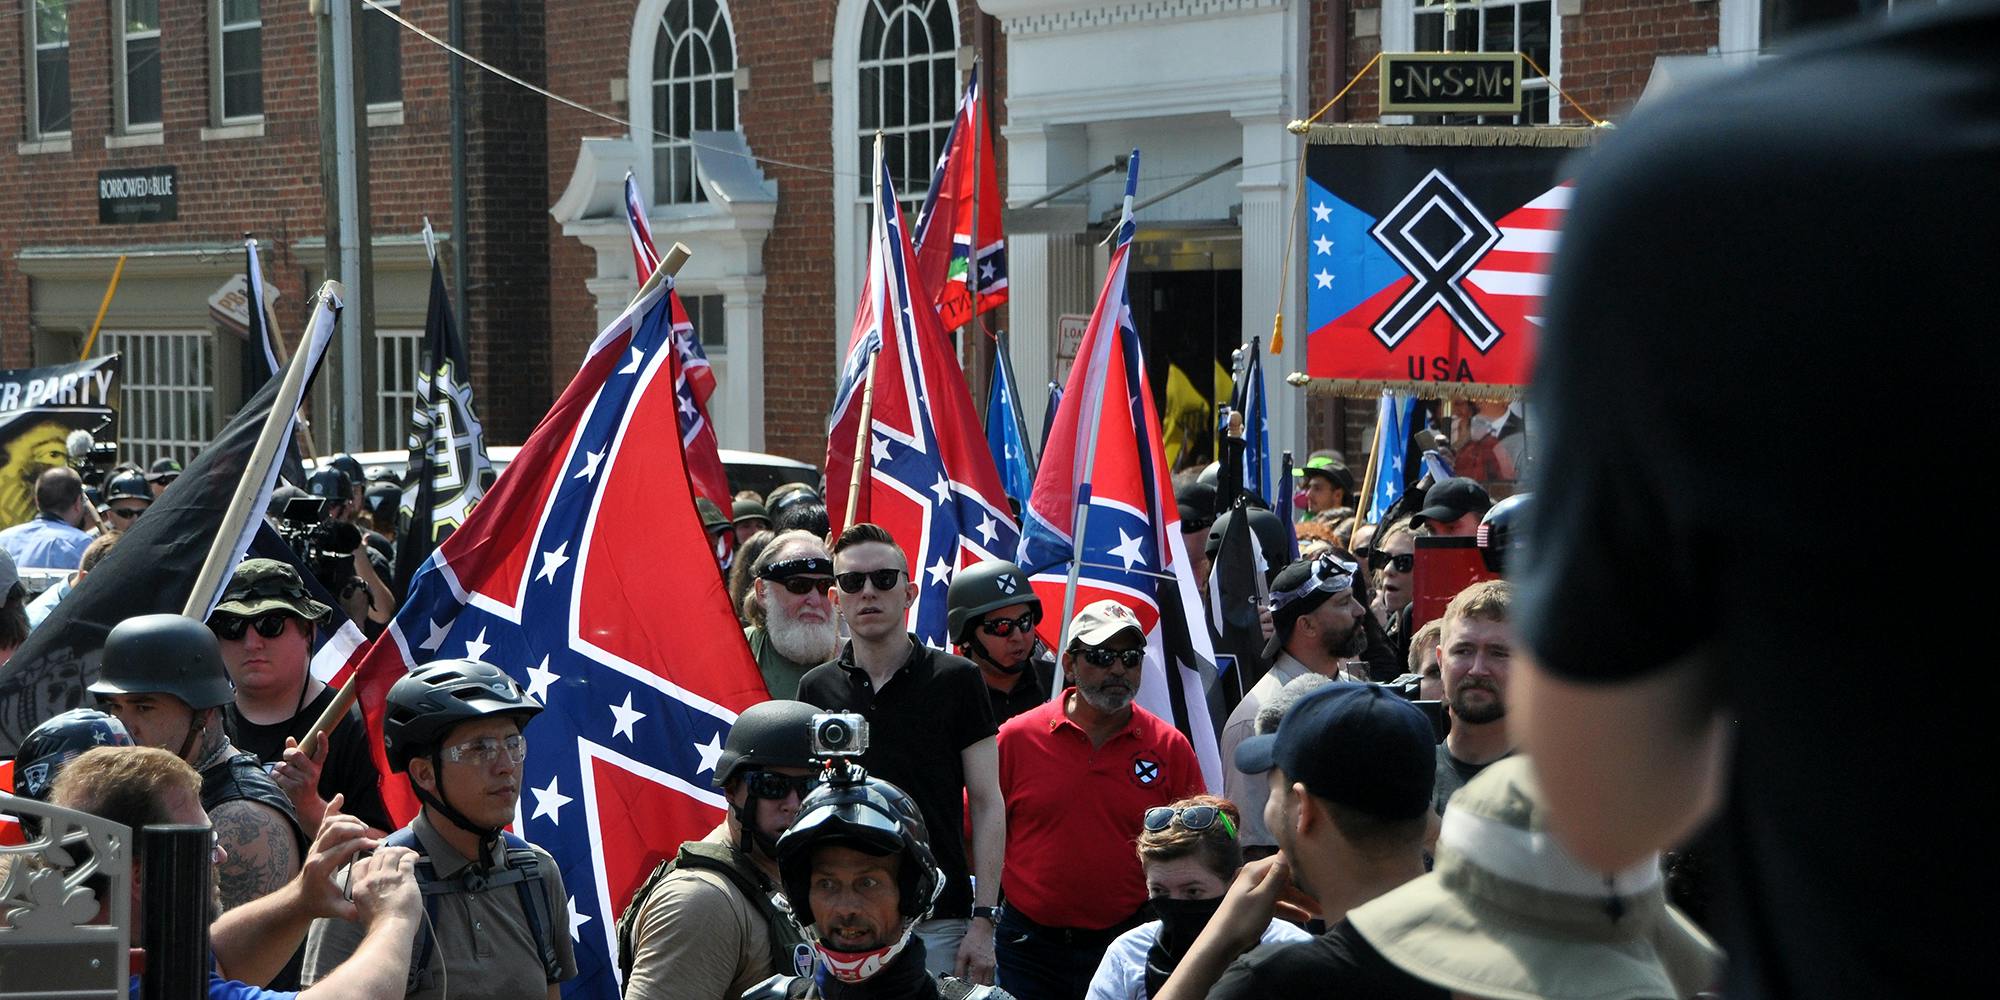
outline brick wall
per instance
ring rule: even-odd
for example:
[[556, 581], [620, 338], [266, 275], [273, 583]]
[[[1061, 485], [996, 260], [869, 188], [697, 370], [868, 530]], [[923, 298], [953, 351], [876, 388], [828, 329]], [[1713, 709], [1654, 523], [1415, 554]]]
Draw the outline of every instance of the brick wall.
[[[1705, 53], [1719, 41], [1719, 4], [1714, 2], [1639, 0], [1584, 0], [1582, 15], [1563, 18], [1561, 84], [1578, 103], [1599, 118], [1618, 120], [1629, 111], [1644, 89], [1658, 55]], [[1565, 108], [1565, 121], [1577, 121], [1580, 116]]]

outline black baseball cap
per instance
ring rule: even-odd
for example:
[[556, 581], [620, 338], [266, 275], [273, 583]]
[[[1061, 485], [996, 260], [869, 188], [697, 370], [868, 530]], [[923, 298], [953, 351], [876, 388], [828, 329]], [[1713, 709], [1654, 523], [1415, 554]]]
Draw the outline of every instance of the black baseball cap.
[[1494, 505], [1487, 491], [1475, 480], [1465, 477], [1451, 477], [1435, 483], [1426, 491], [1424, 499], [1425, 506], [1415, 515], [1414, 522], [1420, 524], [1425, 520], [1452, 521], [1472, 512], [1484, 514]]
[[1177, 512], [1181, 522], [1181, 530], [1185, 533], [1209, 530], [1216, 520], [1215, 506], [1218, 494], [1215, 484], [1197, 481], [1180, 486], [1176, 491]]
[[178, 477], [182, 471], [181, 463], [170, 457], [162, 457], [155, 460], [150, 466], [146, 476], [149, 482], [171, 481]]
[[1436, 740], [1431, 724], [1420, 709], [1381, 685], [1337, 681], [1305, 695], [1287, 711], [1275, 733], [1247, 738], [1236, 749], [1234, 765], [1245, 774], [1262, 774], [1274, 767], [1318, 797], [1384, 820], [1414, 819], [1430, 808], [1436, 769]]

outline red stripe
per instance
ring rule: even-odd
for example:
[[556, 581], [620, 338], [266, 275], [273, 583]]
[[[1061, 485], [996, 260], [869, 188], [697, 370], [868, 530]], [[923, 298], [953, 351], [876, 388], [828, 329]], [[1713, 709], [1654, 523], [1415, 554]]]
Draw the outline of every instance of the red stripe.
[[1512, 228], [1560, 230], [1566, 213], [1565, 209], [1534, 208], [1523, 207], [1503, 217], [1498, 224], [1503, 227]]
[[1474, 269], [1539, 274], [1549, 274], [1553, 254], [1531, 253], [1508, 251], [1493, 251], [1482, 258], [1474, 265]]

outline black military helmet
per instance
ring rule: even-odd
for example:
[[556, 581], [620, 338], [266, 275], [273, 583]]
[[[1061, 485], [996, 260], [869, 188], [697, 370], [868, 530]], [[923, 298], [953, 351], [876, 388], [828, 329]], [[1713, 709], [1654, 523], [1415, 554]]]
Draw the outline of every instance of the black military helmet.
[[351, 500], [351, 480], [345, 472], [331, 465], [324, 465], [308, 477], [306, 487], [311, 495], [323, 498], [332, 503], [343, 503]]
[[731, 514], [733, 523], [740, 524], [747, 520], [763, 520], [767, 526], [770, 522], [770, 512], [764, 504], [756, 500], [744, 498], [733, 501]]
[[816, 766], [812, 751], [811, 718], [822, 710], [804, 702], [772, 699], [744, 709], [731, 728], [715, 770], [714, 785], [719, 788], [739, 772], [753, 765], [811, 768]]
[[[1254, 506], [1240, 508], [1247, 513], [1249, 526], [1264, 557], [1269, 572], [1274, 574], [1289, 562], [1290, 536], [1282, 519], [1272, 511]], [[1204, 548], [1206, 556], [1214, 557], [1233, 520], [1237, 515], [1237, 510], [1230, 510], [1215, 520]]]
[[947, 592], [948, 632], [953, 641], [963, 644], [983, 615], [999, 608], [1017, 604], [1029, 604], [1038, 620], [1043, 612], [1041, 601], [1030, 585], [1027, 574], [1016, 564], [1005, 560], [985, 560], [957, 572], [949, 583]]
[[114, 475], [105, 482], [103, 490], [105, 503], [114, 502], [121, 499], [139, 499], [150, 503], [154, 497], [144, 474], [133, 469]]
[[928, 846], [927, 828], [914, 802], [901, 788], [880, 779], [865, 778], [857, 783], [830, 782], [811, 792], [801, 804], [798, 817], [778, 841], [778, 858], [785, 894], [804, 925], [816, 925], [809, 894], [813, 847], [825, 845], [845, 846], [876, 855], [899, 855], [899, 909], [907, 924], [925, 919], [943, 888], [943, 877]]
[[1532, 492], [1515, 495], [1499, 501], [1483, 516], [1476, 533], [1476, 544], [1487, 570], [1503, 575], [1519, 570], [1528, 531], [1529, 521], [1533, 513]]
[[429, 752], [456, 724], [499, 714], [517, 716], [522, 725], [542, 710], [511, 677], [497, 666], [474, 660], [455, 659], [432, 662], [395, 681], [386, 698], [382, 736], [391, 771], [405, 772], [411, 759]]
[[367, 481], [364, 469], [357, 459], [346, 453], [339, 453], [326, 460], [320, 467], [338, 469], [346, 476], [351, 489], [353, 485]]
[[130, 617], [112, 628], [103, 645], [100, 678], [88, 688], [96, 696], [151, 694], [173, 695], [197, 711], [232, 703], [234, 695], [224, 666], [218, 641], [206, 624], [181, 615], [161, 613]]
[[123, 725], [113, 716], [93, 708], [78, 708], [57, 715], [39, 725], [20, 742], [15, 762], [14, 790], [17, 795], [47, 803], [49, 790], [58, 772], [68, 761], [97, 746], [133, 746], [134, 742]]
[[402, 490], [394, 484], [377, 482], [369, 487], [364, 495], [366, 503], [377, 527], [388, 526], [393, 527], [399, 514], [402, 501]]

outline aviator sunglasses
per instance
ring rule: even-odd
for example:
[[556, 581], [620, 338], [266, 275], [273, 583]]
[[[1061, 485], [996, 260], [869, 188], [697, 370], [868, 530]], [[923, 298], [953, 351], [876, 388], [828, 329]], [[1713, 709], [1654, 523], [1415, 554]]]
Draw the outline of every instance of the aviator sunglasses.
[[1015, 618], [989, 618], [980, 623], [980, 630], [988, 635], [999, 638], [1007, 638], [1017, 631], [1028, 631], [1035, 625], [1038, 615], [1032, 611]]
[[254, 628], [257, 634], [267, 639], [276, 638], [282, 634], [292, 616], [282, 612], [270, 612], [253, 619], [235, 616], [218, 617], [209, 624], [220, 639], [233, 641], [241, 639], [249, 628]]
[[835, 579], [843, 592], [850, 594], [857, 594], [861, 592], [865, 582], [873, 585], [874, 589], [880, 592], [887, 592], [894, 588], [905, 571], [899, 569], [889, 568], [866, 572], [851, 572], [836, 574]]
[[818, 786], [820, 780], [814, 775], [803, 775], [793, 776], [771, 771], [751, 771], [744, 775], [747, 787], [754, 798], [780, 802], [792, 794], [796, 794], [802, 799]]
[[1234, 838], [1238, 835], [1234, 823], [1225, 812], [1215, 806], [1200, 805], [1177, 808], [1163, 806], [1150, 808], [1145, 812], [1143, 823], [1145, 831], [1160, 832], [1177, 823], [1184, 829], [1197, 832], [1208, 829], [1219, 821], [1229, 837]]

